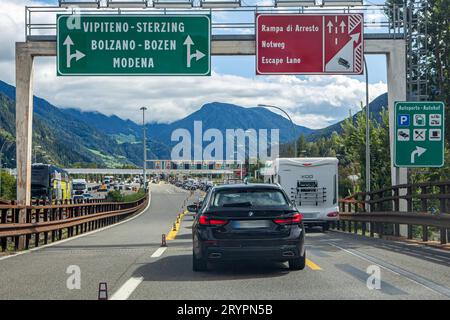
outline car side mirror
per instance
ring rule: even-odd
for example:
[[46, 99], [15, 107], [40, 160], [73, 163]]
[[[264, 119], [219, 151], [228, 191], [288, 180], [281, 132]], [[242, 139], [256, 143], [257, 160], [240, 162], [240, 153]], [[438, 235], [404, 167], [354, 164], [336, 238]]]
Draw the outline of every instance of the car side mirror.
[[198, 208], [200, 208], [195, 204], [191, 205], [189, 205], [187, 206], [187, 210], [190, 212], [196, 213], [198, 212]]

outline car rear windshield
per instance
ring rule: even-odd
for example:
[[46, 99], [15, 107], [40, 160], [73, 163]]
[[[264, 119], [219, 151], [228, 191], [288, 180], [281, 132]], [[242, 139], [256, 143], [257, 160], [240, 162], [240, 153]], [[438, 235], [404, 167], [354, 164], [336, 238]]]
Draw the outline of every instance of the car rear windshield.
[[211, 207], [268, 207], [281, 206], [286, 207], [288, 203], [284, 195], [280, 190], [270, 189], [234, 189], [232, 190], [227, 190], [217, 191], [213, 196], [211, 203]]

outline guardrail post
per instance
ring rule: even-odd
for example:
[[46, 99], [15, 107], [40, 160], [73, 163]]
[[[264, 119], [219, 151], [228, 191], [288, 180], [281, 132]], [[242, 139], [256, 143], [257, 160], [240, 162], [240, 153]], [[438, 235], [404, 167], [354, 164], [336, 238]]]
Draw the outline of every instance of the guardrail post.
[[[49, 220], [53, 221], [56, 220], [56, 208], [52, 208], [51, 211], [51, 219]], [[53, 243], [56, 239], [56, 231], [54, 230], [52, 231], [51, 232], [51, 240]]]
[[[440, 196], [441, 196], [439, 200], [440, 202], [440, 214], [442, 214], [446, 212], [446, 198], [443, 197], [448, 189], [448, 185], [443, 185], [439, 187], [440, 192]], [[440, 228], [440, 243], [442, 244], [446, 244], [447, 242], [447, 232], [445, 228]]]
[[[410, 184], [407, 188], [407, 210], [408, 212], [412, 212], [413, 210], [413, 189], [411, 185]], [[413, 234], [412, 225], [408, 224], [407, 227], [407, 237], [408, 239], [412, 239], [413, 238]]]
[[[63, 220], [63, 209], [61, 206], [58, 211], [58, 220]], [[59, 229], [58, 232], [58, 240], [61, 240], [62, 238], [62, 229]], [[61, 199], [61, 205], [63, 204]]]
[[[400, 212], [400, 205], [399, 192], [399, 188], [395, 187], [393, 190], [394, 202], [394, 212]], [[394, 230], [394, 236], [399, 237], [400, 235], [400, 225], [397, 223], [393, 225]]]
[[[19, 215], [20, 209], [16, 208], [14, 208], [12, 213], [11, 220], [12, 223], [18, 223], [19, 219]], [[22, 248], [25, 246], [20, 246], [20, 241], [20, 237], [19, 236], [15, 236], [13, 242], [14, 240], [14, 246], [15, 250], [19, 250], [20, 247]]]
[[[0, 219], [0, 223], [4, 224], [7, 223], [8, 211], [11, 211], [11, 209], [6, 208], [1, 210]], [[2, 237], [4, 238], [0, 238], [0, 244], [2, 252], [7, 250], [7, 242], [8, 238], [6, 237]]]
[[379, 222], [381, 223], [378, 223], [378, 237], [381, 238], [382, 238], [385, 232], [384, 227], [385, 227], [383, 222]]
[[[40, 218], [41, 210], [40, 208], [36, 208], [35, 213], [35, 223], [39, 223], [40, 222]], [[39, 233], [35, 233], [35, 241], [34, 246], [37, 247], [39, 246], [40, 235]], [[38, 202], [38, 205], [40, 205], [40, 202]]]
[[[428, 240], [428, 226], [424, 225], [422, 225], [422, 241], [427, 242]], [[426, 198], [421, 198], [421, 211], [424, 212], [428, 212], [428, 199]], [[424, 186], [421, 189], [421, 195], [426, 195], [429, 189], [428, 187]]]

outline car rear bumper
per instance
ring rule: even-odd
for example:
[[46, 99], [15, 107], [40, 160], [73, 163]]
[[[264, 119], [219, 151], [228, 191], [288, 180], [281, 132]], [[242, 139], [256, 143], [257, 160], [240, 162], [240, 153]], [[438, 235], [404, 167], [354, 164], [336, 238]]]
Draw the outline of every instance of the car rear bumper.
[[298, 239], [292, 240], [261, 240], [257, 241], [253, 240], [249, 241], [218, 241], [216, 245], [211, 245], [202, 243], [202, 256], [212, 262], [216, 261], [247, 260], [269, 260], [286, 261], [290, 259], [297, 258], [304, 255], [305, 251], [304, 246], [303, 235]]
[[208, 259], [208, 261], [213, 262], [239, 260], [268, 260], [285, 261], [303, 256], [304, 251], [302, 246], [290, 245], [279, 247], [247, 247], [243, 248], [227, 247], [207, 247], [204, 251], [204, 257]]
[[312, 219], [310, 220], [303, 220], [304, 225], [308, 227], [313, 226], [322, 226], [332, 221], [336, 221], [334, 220], [328, 220], [316, 219]]

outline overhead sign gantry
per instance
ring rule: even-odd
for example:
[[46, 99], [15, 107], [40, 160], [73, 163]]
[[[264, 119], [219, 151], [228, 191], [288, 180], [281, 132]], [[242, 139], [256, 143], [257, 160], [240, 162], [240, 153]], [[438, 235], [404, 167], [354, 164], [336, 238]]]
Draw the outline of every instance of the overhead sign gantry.
[[59, 76], [74, 75], [200, 75], [205, 76], [210, 75], [210, 58], [211, 24], [210, 15], [82, 15], [57, 15], [57, 72]]

